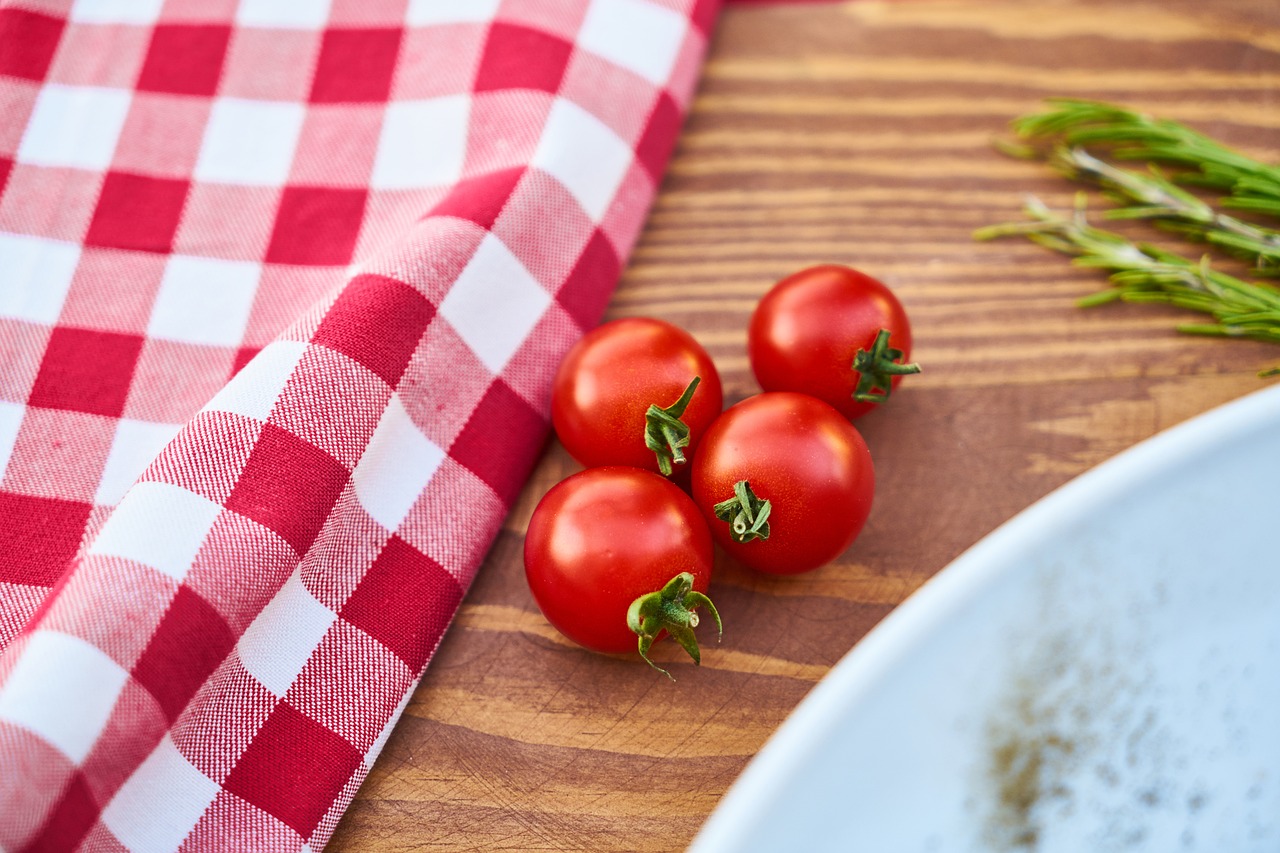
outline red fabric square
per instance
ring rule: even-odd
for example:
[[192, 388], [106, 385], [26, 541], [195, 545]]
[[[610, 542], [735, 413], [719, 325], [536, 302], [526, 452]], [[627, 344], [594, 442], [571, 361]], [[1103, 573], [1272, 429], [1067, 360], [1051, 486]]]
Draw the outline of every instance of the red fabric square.
[[231, 368], [231, 372], [227, 378], [229, 379], [241, 370], [263, 348], [252, 346], [242, 346], [236, 352]]
[[122, 172], [109, 172], [106, 177], [98, 203], [85, 240], [87, 245], [93, 245], [165, 253], [170, 252], [188, 190], [188, 181], [143, 176]]
[[308, 838], [361, 762], [361, 755], [350, 743], [285, 703], [280, 703], [268, 718], [225, 781], [224, 788], [279, 819], [299, 832], [303, 838]]
[[449, 455], [492, 488], [506, 506], [510, 507], [524, 485], [534, 461], [530, 446], [541, 443], [547, 430], [547, 421], [504, 382], [499, 378], [493, 382], [449, 451]]
[[230, 36], [230, 27], [225, 25], [160, 24], [155, 27], [142, 69], [136, 85], [139, 90], [192, 95], [213, 95], [217, 87]]
[[283, 192], [266, 257], [267, 262], [291, 264], [322, 265], [344, 265], [350, 262], [363, 217], [367, 191], [362, 189], [340, 189], [316, 187], [288, 186]]
[[557, 300], [564, 309], [583, 330], [593, 329], [599, 322], [621, 271], [621, 266], [618, 254], [605, 234], [598, 229], [593, 234], [557, 295]]
[[329, 455], [274, 424], [266, 423], [239, 479], [224, 506], [277, 532], [300, 555], [306, 552], [323, 525], [349, 477], [348, 471]]
[[331, 29], [325, 31], [309, 100], [320, 103], [363, 102], [385, 102], [389, 95], [401, 39], [402, 31], [397, 28], [380, 29]]
[[694, 0], [693, 8], [690, 13], [691, 23], [707, 37], [712, 33], [719, 10], [722, 4], [722, 0]]
[[393, 535], [345, 604], [340, 614], [343, 618], [379, 641], [397, 655], [416, 673], [423, 667], [446, 629], [463, 596], [463, 591], [457, 581], [444, 568], [397, 536]]
[[29, 851], [69, 851], [78, 849], [81, 842], [97, 821], [101, 807], [95, 800], [82, 772], [75, 772], [62, 796], [39, 832], [23, 849]]
[[8, 177], [13, 165], [13, 160], [5, 158], [0, 158], [0, 196], [2, 196], [6, 185]]
[[235, 638], [225, 621], [205, 599], [185, 586], [181, 586], [142, 655], [134, 666], [132, 675], [156, 700], [169, 723], [175, 720], [204, 681], [223, 660], [235, 644]]
[[412, 287], [394, 279], [369, 274], [357, 276], [349, 283], [327, 313], [312, 340], [348, 356], [374, 372], [391, 386], [395, 387], [435, 312], [434, 306]]
[[475, 92], [509, 89], [534, 89], [553, 93], [558, 90], [573, 48], [569, 42], [536, 29], [497, 22], [491, 27], [475, 82]]
[[38, 81], [44, 80], [64, 27], [64, 21], [50, 16], [17, 8], [2, 8], [0, 12], [0, 43], [5, 49], [0, 52], [0, 74]]
[[53, 330], [28, 401], [29, 405], [119, 417], [123, 411], [135, 365], [143, 343], [142, 336], [98, 331], [72, 327], [58, 327]]
[[461, 181], [429, 212], [427, 216], [448, 216], [469, 220], [486, 229], [491, 229], [524, 173], [524, 168], [513, 168], [486, 174], [476, 178]]
[[682, 120], [681, 110], [672, 97], [664, 89], [658, 97], [636, 149], [636, 159], [647, 172], [657, 185], [660, 182], [667, 163], [673, 151]]
[[0, 517], [6, 520], [0, 527], [0, 582], [15, 583], [49, 587], [57, 581], [78, 549], [92, 507], [90, 503], [24, 495], [0, 491]]

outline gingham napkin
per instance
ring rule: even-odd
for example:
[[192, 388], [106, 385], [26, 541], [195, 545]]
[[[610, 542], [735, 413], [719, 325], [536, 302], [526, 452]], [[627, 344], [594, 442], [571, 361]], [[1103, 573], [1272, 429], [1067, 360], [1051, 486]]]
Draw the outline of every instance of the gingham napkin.
[[382, 747], [546, 437], [549, 377], [564, 349], [598, 320], [651, 202], [699, 70], [716, 2], [700, 0], [0, 0], [0, 689], [0, 848], [7, 850], [316, 850], [323, 846]]

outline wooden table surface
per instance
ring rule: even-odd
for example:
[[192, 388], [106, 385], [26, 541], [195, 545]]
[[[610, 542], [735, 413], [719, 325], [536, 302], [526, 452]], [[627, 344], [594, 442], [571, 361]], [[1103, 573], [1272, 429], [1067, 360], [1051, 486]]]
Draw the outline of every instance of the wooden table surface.
[[876, 504], [864, 533], [838, 563], [789, 579], [756, 575], [720, 557], [711, 593], [727, 623], [723, 644], [706, 643], [701, 670], [685, 663], [670, 642], [654, 656], [673, 665], [675, 684], [637, 661], [593, 655], [560, 638], [538, 613], [524, 582], [521, 552], [526, 523], [540, 495], [577, 466], [552, 442], [385, 750], [336, 833], [330, 850], [676, 850], [684, 848], [747, 762], [818, 680], [896, 605], [980, 537], [1065, 481], [1165, 427], [1264, 386], [1256, 371], [1280, 361], [1280, 347], [1175, 335], [1176, 311], [1128, 304], [1081, 310], [1072, 301], [1099, 288], [1101, 278], [1023, 240], [975, 244], [972, 229], [1017, 217], [1025, 193], [1067, 207], [1075, 189], [1037, 164], [1007, 160], [989, 146], [1010, 119], [1055, 94], [1112, 100], [1180, 119], [1266, 160], [1280, 159], [1280, 5], [1273, 0], [907, 0], [891, 3], [864, 0], [843, 5], [730, 6], [722, 16], [699, 93], [664, 186], [607, 316], [655, 315], [683, 325], [708, 348], [722, 373], [728, 404], [756, 392], [745, 355], [745, 326], [756, 299], [779, 277], [814, 262], [848, 263], [880, 277], [896, 291], [911, 313], [923, 375], [909, 378], [890, 404], [858, 422], [878, 466]]

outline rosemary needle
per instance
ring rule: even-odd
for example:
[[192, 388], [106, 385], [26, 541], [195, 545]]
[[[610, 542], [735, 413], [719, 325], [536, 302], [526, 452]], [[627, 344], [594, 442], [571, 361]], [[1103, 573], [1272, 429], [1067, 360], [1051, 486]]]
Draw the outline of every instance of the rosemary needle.
[[[1251, 283], [1213, 269], [1205, 257], [1199, 263], [1146, 244], [1135, 244], [1121, 235], [1095, 227], [1086, 220], [1082, 197], [1073, 215], [1056, 214], [1035, 197], [1028, 200], [1025, 209], [1030, 221], [994, 225], [978, 230], [973, 236], [981, 241], [1020, 234], [1050, 249], [1074, 256], [1076, 264], [1110, 271], [1111, 288], [1079, 302], [1088, 307], [1117, 300], [1164, 303], [1210, 315], [1215, 322], [1179, 324], [1178, 330], [1184, 333], [1253, 339], [1280, 343], [1280, 290], [1262, 283]], [[1279, 366], [1263, 371], [1262, 375], [1280, 375]]]
[[1259, 162], [1175, 121], [1157, 118], [1120, 106], [1096, 101], [1065, 98], [1048, 99], [1049, 108], [1043, 112], [1023, 116], [1013, 123], [1014, 131], [1024, 139], [1057, 140], [1069, 146], [1107, 147], [1116, 158], [1163, 163], [1187, 170], [1176, 176], [1179, 182], [1218, 190], [1229, 194], [1221, 203], [1224, 207], [1280, 217], [1280, 166]]
[[1260, 274], [1280, 273], [1280, 232], [1215, 211], [1209, 204], [1177, 186], [1153, 165], [1147, 174], [1118, 168], [1099, 159], [1080, 147], [1060, 145], [1049, 155], [1049, 163], [1069, 178], [1098, 185], [1120, 206], [1105, 213], [1107, 219], [1149, 219], [1187, 238], [1208, 243], [1254, 264]]

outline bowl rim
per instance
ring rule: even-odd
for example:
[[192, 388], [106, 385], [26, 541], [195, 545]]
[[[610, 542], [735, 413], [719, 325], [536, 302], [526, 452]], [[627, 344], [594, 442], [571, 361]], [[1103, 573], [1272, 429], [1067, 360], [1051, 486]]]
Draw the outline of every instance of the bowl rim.
[[1133, 445], [1055, 489], [991, 531], [920, 586], [849, 650], [797, 705], [737, 778], [693, 840], [691, 853], [738, 849], [749, 838], [761, 815], [768, 814], [774, 791], [803, 770], [850, 708], [863, 699], [937, 627], [1021, 563], [1015, 557], [1048, 536], [1075, 525], [1161, 473], [1171, 471], [1209, 451], [1264, 427], [1280, 428], [1280, 388], [1280, 383], [1252, 392], [1183, 421]]

